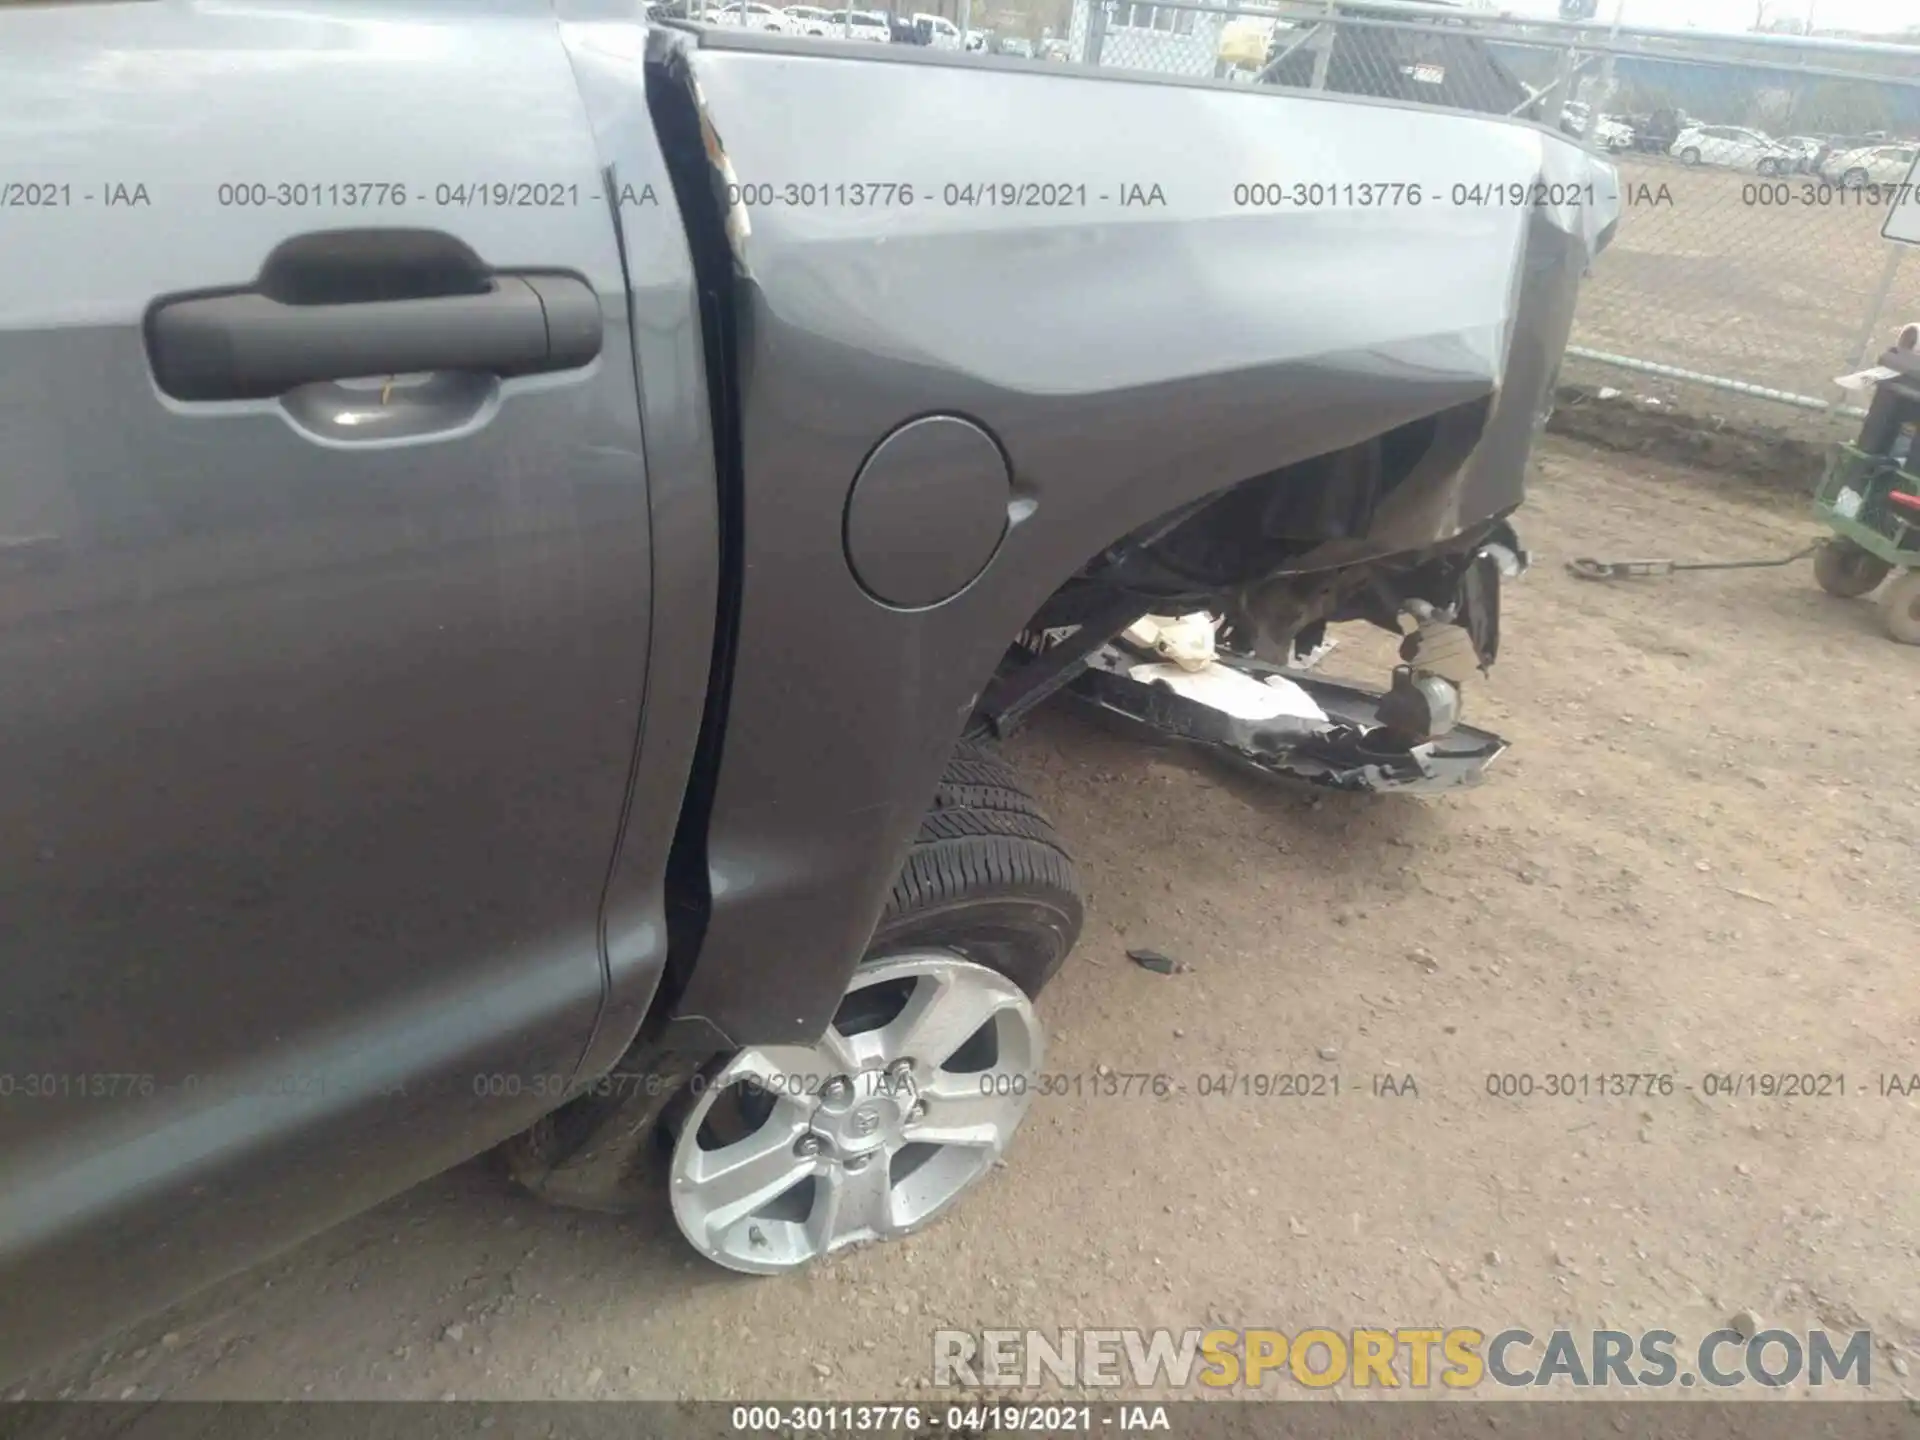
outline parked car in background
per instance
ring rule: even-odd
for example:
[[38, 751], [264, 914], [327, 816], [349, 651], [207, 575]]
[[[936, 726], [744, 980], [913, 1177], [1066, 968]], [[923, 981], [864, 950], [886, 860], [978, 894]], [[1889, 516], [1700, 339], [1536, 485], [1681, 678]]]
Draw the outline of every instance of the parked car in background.
[[1068, 63], [1072, 60], [1071, 47], [1065, 39], [1055, 37], [1043, 39], [1039, 48], [1039, 58], [1047, 62]]
[[1635, 141], [1635, 133], [1631, 126], [1614, 117], [1602, 115], [1595, 120], [1590, 138], [1592, 144], [1614, 154], [1632, 149]]
[[935, 48], [958, 50], [962, 48], [962, 34], [954, 22], [943, 16], [924, 12], [915, 12], [912, 17], [913, 26], [926, 37], [925, 43]]
[[789, 23], [784, 12], [759, 0], [746, 0], [746, 3], [730, 3], [725, 6], [709, 9], [702, 17], [706, 23], [782, 33], [797, 33]]
[[1771, 175], [1791, 173], [1797, 163], [1795, 153], [1760, 132], [1742, 127], [1697, 125], [1683, 130], [1670, 147], [1669, 153], [1689, 165], [1713, 165]]
[[1589, 105], [1584, 102], [1574, 101], [1563, 105], [1557, 126], [1561, 132], [1574, 138], [1586, 140], [1596, 147], [1613, 152], [1630, 148], [1633, 138], [1633, 128], [1616, 117], [1605, 115], [1594, 116]]
[[[837, 31], [840, 17], [829, 11], [818, 7], [800, 5], [786, 6], [784, 10], [790, 33], [824, 36]], [[835, 27], [834, 31], [829, 30], [830, 25]]]
[[1822, 137], [1823, 143], [1812, 167], [1816, 173], [1824, 173], [1829, 161], [1849, 152], [1897, 142], [1896, 137], [1882, 131], [1848, 134], [1829, 134]]
[[1680, 134], [1693, 123], [1682, 110], [1662, 109], [1652, 112], [1622, 117], [1634, 132], [1634, 148], [1645, 153], [1669, 153]]
[[1029, 59], [1035, 58], [1035, 50], [1032, 42], [1025, 37], [1015, 36], [1006, 36], [999, 39], [997, 46], [997, 53], [1010, 56]]
[[1826, 143], [1816, 137], [1802, 136], [1790, 136], [1777, 141], [1779, 145], [1793, 153], [1795, 159], [1794, 168], [1796, 172], [1805, 173], [1813, 171], [1819, 161], [1827, 151]]
[[836, 38], [847, 38], [887, 43], [889, 35], [885, 17], [866, 11], [836, 10], [813, 6], [796, 5], [785, 7], [784, 13], [791, 33]]
[[1920, 145], [1913, 143], [1865, 147], [1830, 155], [1819, 169], [1822, 177], [1849, 188], [1858, 188], [1873, 184], [1900, 184], [1912, 173]]

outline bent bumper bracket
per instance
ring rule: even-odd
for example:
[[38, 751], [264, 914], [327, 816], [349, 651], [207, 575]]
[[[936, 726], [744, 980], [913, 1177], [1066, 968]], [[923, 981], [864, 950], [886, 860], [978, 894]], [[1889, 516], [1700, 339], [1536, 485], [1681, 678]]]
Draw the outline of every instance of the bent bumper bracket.
[[1304, 690], [1328, 717], [1324, 722], [1282, 716], [1272, 720], [1246, 720], [1161, 686], [1134, 680], [1128, 672], [1134, 662], [1111, 645], [1093, 655], [1090, 666], [1064, 692], [1080, 707], [1139, 736], [1192, 746], [1269, 777], [1291, 779], [1341, 791], [1429, 793], [1478, 785], [1489, 765], [1508, 747], [1501, 736], [1460, 724], [1442, 738], [1414, 745], [1392, 739], [1393, 732], [1379, 720], [1382, 695], [1239, 655], [1222, 654], [1217, 662], [1261, 681], [1277, 675]]

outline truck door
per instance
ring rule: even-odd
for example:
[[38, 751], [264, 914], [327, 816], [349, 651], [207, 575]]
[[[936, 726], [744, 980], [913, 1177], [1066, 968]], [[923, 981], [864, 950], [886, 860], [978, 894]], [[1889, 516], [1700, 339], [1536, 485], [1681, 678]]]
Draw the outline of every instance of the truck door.
[[628, 792], [649, 655], [650, 517], [621, 252], [589, 121], [550, 5], [94, 3], [0, 6], [0, 1294], [0, 1367], [22, 1367], [474, 1153], [550, 1108], [586, 1051], [610, 979], [598, 919]]

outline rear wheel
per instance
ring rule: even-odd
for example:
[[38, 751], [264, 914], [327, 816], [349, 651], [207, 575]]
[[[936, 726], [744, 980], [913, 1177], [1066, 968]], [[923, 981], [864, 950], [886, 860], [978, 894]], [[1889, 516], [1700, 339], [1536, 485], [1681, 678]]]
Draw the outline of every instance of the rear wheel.
[[1845, 187], [1851, 189], [1863, 189], [1868, 185], [1870, 177], [1864, 168], [1854, 168], [1845, 172], [1842, 177], [1841, 184]]
[[674, 1137], [668, 1188], [676, 1221], [695, 1248], [725, 1267], [753, 1274], [796, 1269], [848, 1245], [909, 1234], [933, 1221], [992, 1169], [1024, 1116], [1045, 1047], [1032, 999], [1057, 970], [1080, 932], [1082, 903], [1072, 865], [1047, 820], [1002, 761], [975, 746], [962, 746], [952, 759], [893, 889], [877, 931], [825, 1034], [813, 1045], [752, 1047], [732, 1055], [691, 1086], [669, 1121]]
[[1889, 634], [1903, 644], [1920, 645], [1920, 570], [1907, 570], [1890, 586], [1882, 600], [1883, 617]]
[[1892, 567], [1852, 541], [1836, 537], [1824, 543], [1815, 553], [1815, 572], [1817, 583], [1828, 593], [1841, 598], [1855, 598], [1869, 593], [1886, 578]]
[[923, 945], [945, 946], [1014, 980], [1030, 996], [1037, 996], [1076, 942], [1083, 919], [1083, 903], [1073, 865], [1047, 815], [1025, 789], [1015, 772], [991, 750], [963, 741], [952, 756], [893, 887], [868, 954], [879, 955]]
[[1778, 161], [1770, 157], [1758, 160], [1756, 168], [1759, 175], [1770, 177], [1778, 175], [1781, 167]]
[[1689, 147], [1682, 152], [1681, 157], [1684, 163], [1690, 166], [1700, 165], [1702, 158], [1702, 152], [1697, 147]]

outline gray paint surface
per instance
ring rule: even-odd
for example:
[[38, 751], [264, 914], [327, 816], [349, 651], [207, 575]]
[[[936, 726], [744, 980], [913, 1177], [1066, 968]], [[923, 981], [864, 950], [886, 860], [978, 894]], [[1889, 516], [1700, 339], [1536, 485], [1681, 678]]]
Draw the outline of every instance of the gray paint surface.
[[[0, 11], [0, 147], [7, 178], [71, 186], [67, 205], [7, 212], [0, 252], [0, 536], [52, 538], [0, 573], [0, 1071], [49, 1078], [54, 1098], [0, 1097], [0, 1288], [37, 1303], [0, 1307], [0, 1358], [11, 1366], [174, 1296], [480, 1149], [539, 1114], [580, 1063], [611, 987], [629, 1019], [644, 1007], [663, 957], [658, 873], [700, 700], [682, 685], [663, 775], [647, 774], [613, 885], [619, 928], [606, 954], [599, 919], [634, 762], [651, 628], [648, 448], [683, 468], [706, 442], [693, 400], [684, 247], [671, 206], [624, 217], [642, 352], [662, 389], [643, 433], [625, 276], [588, 105], [549, 5], [228, 5], [167, 0]], [[273, 246], [295, 234], [368, 225], [440, 229], [498, 268], [563, 269], [586, 277], [602, 301], [606, 344], [591, 368], [473, 388], [402, 439], [357, 443], [299, 428], [295, 401], [180, 405], [155, 390], [142, 344], [142, 314], [158, 296], [250, 282]], [[696, 636], [713, 588], [699, 548], [708, 483], [696, 467], [663, 480], [664, 525], [688, 548], [670, 567]], [[451, 187], [519, 182], [558, 204], [438, 203]], [[643, 113], [626, 123], [622, 165], [655, 166]], [[265, 185], [268, 204], [222, 204], [221, 184]]]
[[601, 920], [608, 971], [607, 1001], [579, 1070], [598, 1075], [617, 1061], [639, 1029], [657, 987], [667, 942], [662, 879], [705, 705], [720, 577], [715, 462], [704, 367], [706, 363], [688, 241], [649, 114], [642, 69], [648, 27], [630, 17], [645, 8], [628, 0], [558, 0], [562, 34], [608, 182], [626, 277], [651, 516], [652, 603], [646, 612], [648, 661], [641, 729], [622, 842], [609, 875]]
[[[1363, 537], [1325, 543], [1300, 563], [1314, 569], [1424, 548], [1521, 502], [1527, 451], [1569, 328], [1577, 281], [1620, 208], [1612, 168], [1544, 128], [1439, 111], [920, 53], [864, 57], [767, 37], [706, 32], [690, 37], [693, 71], [736, 181], [752, 199], [737, 241], [744, 405], [746, 566], [731, 724], [708, 838], [714, 913], [683, 1011], [743, 1043], [816, 1034], [864, 946], [944, 757], [1009, 640], [1051, 591], [1113, 539], [1184, 502], [1453, 406], [1496, 397], [1484, 437], [1462, 468], [1388, 496]], [[843, 563], [837, 499], [871, 445], [902, 418], [937, 410], [970, 416], [999, 439], [1026, 509], [981, 577], [950, 602], [910, 613], [875, 603]], [[1454, 182], [1578, 186], [1581, 204], [1451, 204]], [[1259, 182], [1331, 186], [1316, 206], [1236, 204], [1234, 186]], [[1338, 186], [1421, 185], [1422, 204], [1374, 205]]]
[[[501, 1138], [549, 1108], [568, 1079], [611, 1066], [640, 1029], [667, 953], [661, 883], [730, 583], [740, 591], [714, 805], [703, 835], [712, 909], [677, 1017], [689, 1032], [768, 1041], [817, 1033], [859, 955], [944, 756], [1007, 642], [1047, 594], [1113, 538], [1189, 500], [1430, 413], [1492, 397], [1491, 419], [1468, 461], [1388, 496], [1365, 533], [1300, 557], [1311, 568], [1419, 549], [1513, 508], [1583, 266], [1617, 210], [1610, 170], [1543, 130], [1459, 116], [820, 43], [804, 56], [743, 35], [694, 51], [691, 71], [740, 183], [809, 187], [734, 214], [742, 474], [717, 463], [690, 249], [650, 124], [641, 63], [648, 37], [623, 0], [251, 4], [155, 1], [0, 9], [0, 153], [70, 198], [7, 218], [0, 242], [0, 1070], [53, 1078], [54, 1100], [0, 1097], [0, 1286], [36, 1304], [0, 1307], [0, 1364], [11, 1367], [163, 1302]], [[575, 272], [599, 295], [606, 344], [587, 370], [525, 379], [307, 390], [277, 401], [181, 405], [154, 388], [141, 323], [156, 298], [249, 282], [274, 246], [301, 233], [376, 224], [441, 229], [499, 268]], [[875, 601], [847, 564], [846, 499], [864, 457], [902, 423], [937, 412], [965, 416], [996, 438], [1012, 471], [1006, 531], [983, 572], [947, 601], [911, 611]], [[1593, 205], [1237, 208], [1234, 183], [1353, 183], [1593, 182]], [[955, 198], [1028, 182], [1085, 203], [1035, 207]], [[920, 515], [881, 515], [863, 546], [911, 550]], [[741, 572], [722, 577], [718, 517], [739, 504]], [[913, 204], [866, 200], [875, 181], [914, 189]], [[360, 442], [353, 414], [404, 411]]]
[[1016, 510], [1005, 459], [991, 436], [974, 423], [949, 414], [916, 418], [885, 437], [860, 467], [846, 502], [846, 545], [848, 562], [863, 587], [883, 604], [911, 608], [935, 604], [950, 598], [978, 577], [995, 552]]

